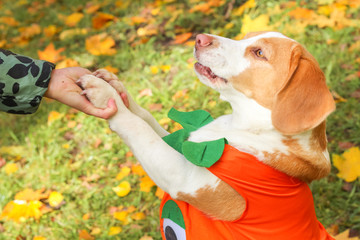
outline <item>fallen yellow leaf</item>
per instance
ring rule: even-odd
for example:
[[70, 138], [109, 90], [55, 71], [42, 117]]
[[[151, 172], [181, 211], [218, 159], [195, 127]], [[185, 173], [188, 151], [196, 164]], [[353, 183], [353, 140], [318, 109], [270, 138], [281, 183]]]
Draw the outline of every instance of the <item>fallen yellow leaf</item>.
[[58, 192], [54, 191], [52, 192], [51, 192], [48, 199], [49, 203], [50, 206], [53, 207], [57, 207], [61, 205], [64, 198], [62, 194]]
[[115, 193], [120, 197], [124, 197], [124, 196], [128, 195], [131, 190], [131, 186], [129, 182], [127, 181], [123, 181], [116, 187], [112, 188]]
[[348, 229], [343, 232], [335, 236], [335, 240], [359, 240], [359, 238], [357, 237], [349, 237], [350, 233], [350, 229]]
[[135, 220], [142, 220], [146, 218], [146, 215], [142, 212], [137, 212], [139, 213], [135, 213], [131, 215], [131, 218]]
[[56, 63], [65, 58], [64, 56], [61, 56], [61, 53], [65, 50], [64, 46], [63, 48], [55, 49], [55, 47], [53, 43], [51, 43], [42, 51], [38, 50], [37, 52], [39, 57], [39, 59], [49, 61], [49, 62]]
[[79, 231], [79, 240], [94, 240], [95, 238], [89, 234], [87, 230], [83, 229]]
[[59, 69], [71, 67], [76, 67], [81, 65], [75, 60], [70, 58], [66, 58], [60, 62], [56, 64], [56, 69]]
[[96, 56], [103, 55], [113, 55], [116, 53], [116, 49], [112, 48], [115, 47], [115, 42], [113, 38], [105, 33], [101, 34], [95, 35], [90, 37], [86, 39], [86, 48], [88, 52]]
[[146, 235], [142, 237], [138, 240], [152, 240], [154, 239], [150, 236], [149, 236]]
[[162, 70], [162, 71], [166, 73], [170, 71], [171, 67], [171, 65], [162, 65], [158, 67]]
[[46, 238], [42, 236], [34, 236], [33, 240], [46, 240]]
[[14, 173], [18, 170], [18, 168], [17, 164], [13, 163], [7, 163], [4, 168], [6, 174], [9, 175], [13, 174]]
[[97, 235], [101, 233], [101, 229], [99, 227], [96, 227], [92, 228], [92, 229], [90, 233], [92, 235]]
[[140, 179], [140, 191], [145, 192], [150, 192], [152, 187], [156, 185], [155, 184], [150, 177], [146, 175], [146, 176]]
[[56, 111], [51, 111], [48, 116], [48, 125], [50, 125], [57, 120], [61, 119], [63, 116], [63, 114]]
[[82, 218], [82, 219], [86, 221], [87, 220], [90, 218], [90, 213], [87, 213], [83, 215]]
[[233, 16], [239, 16], [243, 14], [246, 9], [250, 9], [255, 7], [256, 5], [256, 4], [255, 0], [249, 0], [243, 4], [238, 8], [233, 10], [232, 15]]
[[156, 74], [159, 72], [159, 68], [156, 66], [150, 66], [150, 72], [155, 75]]
[[134, 174], [139, 176], [143, 176], [147, 174], [146, 173], [140, 164], [136, 164], [132, 166], [131, 169], [133, 173]]
[[44, 205], [39, 201], [30, 201], [18, 200], [14, 200], [5, 205], [1, 215], [0, 214], [0, 219], [4, 219], [5, 218], [10, 219], [17, 222], [30, 218], [32, 218], [39, 219], [42, 214], [41, 210], [39, 209]]
[[269, 25], [269, 16], [265, 14], [263, 14], [253, 19], [247, 14], [243, 16], [242, 23], [241, 33], [246, 34], [246, 33], [260, 31], [271, 30], [271, 28]]
[[116, 179], [118, 180], [122, 180], [122, 179], [130, 174], [131, 170], [129, 167], [123, 167], [122, 169], [121, 167], [120, 173], [117, 174]]
[[114, 218], [120, 221], [122, 221], [122, 222], [124, 225], [128, 224], [128, 218], [129, 212], [127, 211], [121, 211], [119, 212], [115, 212], [113, 216], [114, 216]]
[[333, 163], [335, 167], [339, 170], [338, 177], [343, 179], [348, 182], [352, 182], [356, 180], [360, 175], [360, 149], [357, 147], [352, 147], [345, 152], [341, 155], [334, 154], [332, 155], [333, 159]]
[[109, 66], [105, 66], [104, 69], [105, 69], [112, 73], [117, 74], [119, 71], [120, 70], [116, 68], [108, 65]]
[[122, 230], [122, 228], [118, 226], [112, 226], [114, 227], [110, 227], [108, 235], [111, 236], [119, 234]]
[[27, 188], [17, 193], [14, 198], [15, 200], [32, 201], [38, 200], [45, 199], [49, 197], [49, 193], [47, 191], [45, 192], [44, 193], [45, 189], [34, 190], [30, 188]]
[[65, 23], [66, 25], [70, 27], [73, 27], [77, 25], [80, 20], [84, 17], [84, 14], [82, 13], [72, 13], [72, 14], [67, 17], [66, 16]]

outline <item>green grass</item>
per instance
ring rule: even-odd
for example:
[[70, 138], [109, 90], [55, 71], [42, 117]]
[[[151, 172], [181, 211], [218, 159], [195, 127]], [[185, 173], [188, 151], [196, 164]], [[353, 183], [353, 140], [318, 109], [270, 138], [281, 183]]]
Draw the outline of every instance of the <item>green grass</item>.
[[[95, 227], [102, 229], [95, 239], [139, 239], [146, 234], [154, 239], [160, 239], [158, 216], [159, 199], [155, 195], [155, 188], [149, 193], [139, 191], [140, 177], [132, 174], [125, 178], [133, 185], [130, 194], [120, 199], [111, 189], [120, 183], [115, 179], [123, 164], [136, 163], [136, 159], [126, 156], [128, 149], [117, 135], [110, 132], [105, 121], [75, 111], [58, 103], [44, 101], [34, 115], [18, 116], [0, 113], [0, 146], [21, 146], [23, 150], [21, 160], [16, 161], [14, 156], [7, 154], [0, 155], [8, 162], [17, 162], [20, 170], [10, 175], [5, 174], [4, 168], [0, 169], [0, 210], [13, 199], [16, 193], [26, 188], [39, 189], [43, 188], [60, 192], [64, 195], [65, 203], [58, 209], [44, 215], [37, 221], [31, 219], [20, 223], [4, 220], [0, 221], [0, 239], [16, 239], [19, 235], [29, 240], [38, 235], [51, 239], [79, 239], [79, 230], [86, 229], [89, 233]], [[0, 22], [0, 43], [3, 38], [14, 52], [37, 58], [37, 50], [42, 50], [52, 41], [57, 48], [66, 47], [63, 55], [76, 60], [84, 67], [94, 69], [110, 65], [119, 69], [118, 75], [139, 104], [151, 110], [152, 103], [162, 103], [162, 109], [151, 111], [158, 120], [165, 118], [169, 109], [173, 106], [181, 110], [207, 109], [214, 117], [231, 112], [228, 104], [218, 100], [218, 94], [204, 86], [198, 81], [189, 63], [193, 63], [191, 46], [170, 44], [176, 34], [184, 32], [221, 34], [230, 38], [239, 35], [243, 16], [224, 17], [230, 1], [214, 9], [213, 13], [188, 12], [196, 3], [192, 1], [175, 1], [158, 5], [161, 9], [153, 22], [161, 31], [146, 43], [134, 46], [128, 41], [136, 32], [139, 27], [145, 27], [148, 23], [133, 26], [128, 23], [130, 17], [139, 15], [153, 1], [132, 1], [126, 9], [115, 7], [115, 0], [104, 1], [99, 11], [115, 15], [118, 19], [106, 28], [95, 31], [91, 26], [92, 14], [86, 14], [76, 27], [67, 27], [59, 15], [67, 16], [74, 12], [84, 12], [85, 2], [81, 0], [56, 2], [46, 8], [45, 1], [6, 1], [0, 7], [0, 16], [11, 15], [21, 24], [16, 28]], [[328, 118], [327, 129], [329, 141], [329, 152], [340, 154], [345, 150], [339, 147], [339, 142], [350, 142], [356, 146], [360, 145], [360, 110], [359, 98], [352, 97], [352, 93], [360, 88], [360, 78], [355, 76], [349, 81], [348, 76], [358, 73], [360, 64], [359, 57], [360, 49], [347, 50], [360, 36], [360, 27], [346, 27], [340, 30], [329, 27], [307, 26], [302, 33], [287, 32], [285, 25], [297, 21], [289, 17], [282, 16], [291, 10], [283, 9], [281, 13], [271, 10], [278, 5], [278, 1], [257, 1], [257, 7], [245, 11], [253, 18], [265, 13], [271, 17], [269, 25], [280, 23], [278, 29], [306, 46], [318, 61], [326, 76], [330, 88], [348, 101], [337, 103], [337, 110]], [[336, 176], [337, 171], [334, 167], [330, 176], [311, 184], [318, 218], [326, 227], [337, 225], [341, 231], [350, 228], [355, 234], [360, 232], [360, 179], [348, 185]], [[112, 56], [93, 56], [85, 50], [85, 38], [104, 32], [115, 38], [117, 53]], [[19, 26], [28, 26], [36, 22], [42, 29], [50, 25], [56, 25], [61, 30], [52, 38], [46, 38], [43, 33], [33, 36], [25, 47], [12, 43], [14, 37], [19, 36]], [[146, 214], [145, 220], [132, 220], [125, 226], [108, 212], [110, 208], [135, 205], [137, 210]], [[89, 33], [62, 40], [58, 36], [62, 31], [73, 28], [86, 28]], [[171, 65], [170, 71], [151, 74], [150, 66]], [[51, 111], [61, 112], [64, 116], [48, 125], [47, 118]], [[355, 19], [360, 16], [360, 8], [347, 9], [348, 17]], [[107, 236], [111, 226], [122, 226], [122, 232], [114, 236]], [[184, 12], [171, 22], [169, 20], [176, 12], [169, 12], [168, 6]], [[187, 97], [181, 97], [173, 101], [173, 96], [180, 90], [187, 90]], [[144, 89], [151, 89], [153, 95], [140, 97], [139, 92]], [[310, 1], [301, 7], [316, 9], [317, 5]], [[99, 176], [93, 182], [83, 180], [95, 174]], [[76, 121], [76, 127], [68, 127], [69, 121]], [[234, 8], [238, 8], [243, 1], [235, 1]], [[82, 215], [90, 213], [89, 220], [83, 220]], [[228, 22], [235, 24], [231, 29], [225, 27]], [[329, 39], [335, 43], [328, 44]], [[37, 10], [28, 12], [33, 8]]]

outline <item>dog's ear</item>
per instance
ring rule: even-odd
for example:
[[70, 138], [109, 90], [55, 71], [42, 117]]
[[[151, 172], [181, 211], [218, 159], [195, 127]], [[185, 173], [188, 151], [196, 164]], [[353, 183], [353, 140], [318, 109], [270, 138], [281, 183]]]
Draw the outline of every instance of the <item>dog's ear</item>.
[[299, 44], [295, 42], [291, 52], [289, 74], [285, 82], [276, 95], [272, 111], [272, 122], [275, 128], [287, 135], [296, 134], [313, 128], [320, 124], [331, 112], [335, 110], [335, 103], [331, 94], [326, 85], [325, 77], [315, 59], [308, 53], [304, 51], [307, 51]]

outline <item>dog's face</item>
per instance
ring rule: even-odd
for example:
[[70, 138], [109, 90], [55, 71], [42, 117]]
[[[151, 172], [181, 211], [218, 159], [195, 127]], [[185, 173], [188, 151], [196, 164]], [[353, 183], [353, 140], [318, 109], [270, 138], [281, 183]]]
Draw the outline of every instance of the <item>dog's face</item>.
[[299, 43], [279, 33], [273, 32], [258, 32], [248, 34], [243, 40], [237, 41], [217, 36], [201, 34], [197, 36], [194, 54], [198, 61], [195, 65], [196, 73], [202, 82], [218, 91], [228, 100], [247, 97], [254, 100], [262, 107], [271, 111], [271, 120], [274, 127], [284, 134], [296, 134], [313, 128], [320, 124], [335, 108], [333, 99], [326, 85], [325, 78], [316, 61]]

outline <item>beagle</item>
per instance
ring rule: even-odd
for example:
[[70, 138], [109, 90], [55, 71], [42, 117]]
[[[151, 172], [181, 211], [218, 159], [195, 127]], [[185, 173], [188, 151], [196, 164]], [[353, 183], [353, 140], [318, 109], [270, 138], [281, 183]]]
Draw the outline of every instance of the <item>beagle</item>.
[[[217, 36], [205, 34], [197, 34], [194, 54], [197, 61], [194, 68], [200, 81], [219, 92], [220, 98], [231, 103], [233, 114], [222, 116], [214, 120], [204, 112], [182, 113], [172, 111], [174, 118], [183, 122], [184, 132], [170, 135], [156, 121], [149, 112], [137, 105], [115, 75], [101, 69], [90, 75], [80, 77], [79, 82], [84, 89], [84, 93], [96, 107], [105, 107], [109, 98], [115, 99], [119, 110], [109, 121], [110, 126], [128, 145], [153, 181], [166, 192], [161, 205], [161, 230], [163, 239], [169, 240], [200, 239], [214, 240], [225, 239], [332, 239], [316, 218], [312, 195], [307, 183], [325, 176], [330, 172], [330, 165], [325, 128], [325, 119], [335, 108], [335, 103], [326, 85], [325, 77], [313, 56], [297, 42], [277, 32], [257, 32], [246, 35], [244, 39], [237, 41]], [[125, 106], [117, 92], [123, 92], [127, 94], [129, 106]], [[182, 143], [176, 142], [180, 135], [184, 137]]]

